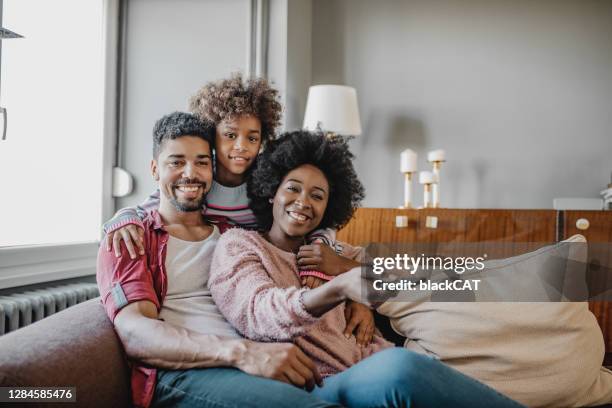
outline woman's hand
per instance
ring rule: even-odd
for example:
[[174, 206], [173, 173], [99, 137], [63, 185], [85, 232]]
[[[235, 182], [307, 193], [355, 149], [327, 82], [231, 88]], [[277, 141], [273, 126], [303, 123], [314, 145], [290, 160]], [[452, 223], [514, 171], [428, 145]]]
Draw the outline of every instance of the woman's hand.
[[378, 278], [375, 276], [368, 277], [363, 275], [360, 267], [356, 267], [334, 278], [330, 283], [330, 290], [337, 290], [341, 297], [345, 300], [351, 300], [371, 308], [375, 308], [390, 298], [395, 297], [398, 293], [391, 291], [374, 291], [372, 287], [373, 281]]
[[301, 246], [297, 255], [297, 262], [299, 270], [314, 270], [319, 271], [331, 276], [336, 276], [345, 272], [352, 268], [361, 265], [357, 262], [338, 255], [330, 246], [320, 243], [313, 243], [315, 244]]
[[375, 326], [373, 312], [367, 307], [359, 303], [348, 301], [345, 308], [345, 316], [347, 324], [344, 333], [347, 338], [354, 334], [358, 345], [364, 347], [370, 344], [373, 337]]
[[131, 259], [137, 258], [137, 253], [134, 244], [137, 246], [139, 255], [144, 255], [144, 230], [136, 225], [129, 224], [114, 231], [110, 232], [106, 235], [106, 249], [110, 252], [113, 248], [116, 257], [121, 257], [120, 241], [123, 240]]
[[327, 282], [323, 279], [319, 278], [315, 276], [305, 276], [301, 278], [301, 283], [303, 287], [305, 286], [311, 288], [309, 289], [313, 289], [316, 288]]
[[376, 307], [384, 301], [395, 295], [393, 292], [387, 291], [382, 292], [374, 300], [374, 295], [379, 293], [374, 293], [369, 289], [375, 277], [368, 278], [362, 275], [361, 267], [355, 267], [347, 272], [339, 275], [330, 281], [320, 286], [315, 289], [304, 291], [301, 298], [305, 309], [314, 316], [320, 316], [339, 304], [348, 300], [363, 304], [367, 307]]

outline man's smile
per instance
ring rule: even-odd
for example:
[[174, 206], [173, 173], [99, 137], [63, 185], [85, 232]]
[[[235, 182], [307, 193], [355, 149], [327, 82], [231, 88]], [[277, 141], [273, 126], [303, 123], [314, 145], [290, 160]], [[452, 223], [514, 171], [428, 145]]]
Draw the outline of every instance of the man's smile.
[[177, 185], [173, 188], [181, 193], [182, 196], [189, 199], [197, 198], [204, 190], [205, 184], [185, 184], [183, 185]]

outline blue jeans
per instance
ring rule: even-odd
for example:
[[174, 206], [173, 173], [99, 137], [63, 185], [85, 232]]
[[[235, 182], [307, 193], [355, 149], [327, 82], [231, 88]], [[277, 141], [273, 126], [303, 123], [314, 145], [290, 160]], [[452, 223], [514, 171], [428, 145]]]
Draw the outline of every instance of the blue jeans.
[[310, 393], [285, 383], [249, 375], [233, 368], [215, 368], [168, 371], [158, 370], [158, 382], [153, 400], [153, 407], [224, 407], [315, 408], [345, 406], [350, 408], [373, 407], [412, 407], [417, 408], [430, 407], [517, 408], [522, 406], [485, 385], [455, 370], [432, 358], [400, 348], [392, 348], [375, 354], [341, 373], [326, 378], [323, 387], [317, 388]]
[[462, 407], [481, 408], [517, 408], [523, 406], [482, 383], [465, 375], [433, 358], [401, 348], [391, 348], [374, 354], [341, 373], [326, 378], [322, 388], [316, 388], [312, 393], [319, 398], [353, 408], [370, 407], [449, 407], [458, 408]]
[[199, 407], [222, 408], [295, 408], [302, 407], [309, 408], [320, 408], [339, 407], [339, 405], [324, 401], [306, 391], [285, 383], [278, 381], [250, 375], [233, 368], [206, 368], [172, 371], [158, 370], [156, 388], [152, 403], [152, 407], [183, 407], [187, 408]]

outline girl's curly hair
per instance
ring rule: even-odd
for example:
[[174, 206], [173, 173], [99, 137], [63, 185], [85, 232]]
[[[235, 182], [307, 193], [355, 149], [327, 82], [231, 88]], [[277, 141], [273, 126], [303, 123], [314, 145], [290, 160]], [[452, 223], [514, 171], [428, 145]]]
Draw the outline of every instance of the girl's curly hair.
[[202, 120], [207, 120], [217, 124], [225, 119], [237, 117], [243, 115], [253, 115], [260, 120], [262, 128], [262, 146], [269, 140], [274, 139], [276, 128], [280, 125], [282, 107], [278, 100], [279, 96], [278, 90], [274, 89], [265, 78], [251, 78], [244, 81], [241, 74], [237, 73], [230, 78], [208, 83], [201, 88], [190, 100], [190, 111]]
[[290, 171], [304, 164], [310, 164], [320, 169], [326, 177], [330, 187], [328, 203], [322, 221], [317, 228], [331, 228], [338, 229], [345, 225], [351, 218], [354, 212], [360, 205], [364, 197], [364, 189], [355, 172], [352, 161], [354, 157], [349, 150], [347, 142], [340, 138], [327, 138], [321, 133], [316, 133], [305, 131], [295, 131], [282, 134], [277, 140], [270, 141], [267, 148], [259, 156], [254, 169], [247, 182], [247, 190], [251, 208], [257, 219], [260, 228], [267, 231], [271, 228], [273, 221], [273, 205], [269, 202], [270, 198], [274, 197], [283, 179]]

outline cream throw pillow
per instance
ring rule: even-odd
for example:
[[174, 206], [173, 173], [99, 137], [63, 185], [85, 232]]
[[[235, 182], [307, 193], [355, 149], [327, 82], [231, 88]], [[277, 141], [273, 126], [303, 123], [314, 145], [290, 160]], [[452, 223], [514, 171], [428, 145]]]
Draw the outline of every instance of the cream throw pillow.
[[[487, 384], [502, 393], [526, 405], [536, 407], [576, 407], [612, 403], [612, 372], [601, 366], [605, 350], [602, 333], [594, 316], [589, 310], [587, 302], [531, 303], [498, 303], [488, 302], [458, 303], [425, 301], [421, 302], [395, 302], [389, 301], [379, 307], [378, 312], [389, 317], [394, 330], [406, 337], [405, 348], [436, 357], [450, 366]], [[585, 245], [574, 246], [570, 245], [568, 259], [586, 263]], [[547, 257], [547, 250], [538, 250], [533, 253], [522, 255], [507, 264], [509, 268], [520, 265], [522, 259], [528, 259], [533, 266], [533, 254]], [[583, 236], [576, 235], [564, 242], [587, 242]]]

